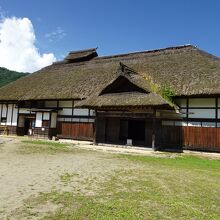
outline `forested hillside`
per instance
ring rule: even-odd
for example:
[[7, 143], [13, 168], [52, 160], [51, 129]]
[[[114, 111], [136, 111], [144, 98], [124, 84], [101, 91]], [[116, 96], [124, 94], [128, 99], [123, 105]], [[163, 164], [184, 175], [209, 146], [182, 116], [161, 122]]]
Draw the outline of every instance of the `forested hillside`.
[[29, 74], [30, 73], [25, 73], [21, 72], [11, 71], [5, 68], [0, 67], [0, 87], [1, 87], [11, 82], [16, 80]]

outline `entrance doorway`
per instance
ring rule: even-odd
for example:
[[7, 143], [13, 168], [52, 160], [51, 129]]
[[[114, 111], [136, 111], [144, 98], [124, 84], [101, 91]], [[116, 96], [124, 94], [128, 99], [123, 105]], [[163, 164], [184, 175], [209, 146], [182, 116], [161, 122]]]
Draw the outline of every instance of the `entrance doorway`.
[[125, 119], [124, 119], [120, 121], [120, 139], [126, 143], [127, 141], [127, 139], [131, 139], [133, 145], [144, 145], [145, 143], [145, 120]]
[[25, 117], [24, 126], [24, 135], [32, 135], [34, 126], [36, 125], [34, 125], [35, 121], [35, 118], [30, 117], [30, 119], [28, 116], [26, 119]]
[[143, 120], [129, 120], [128, 123], [128, 138], [138, 142], [138, 141], [140, 142], [144, 142], [145, 138], [145, 121]]

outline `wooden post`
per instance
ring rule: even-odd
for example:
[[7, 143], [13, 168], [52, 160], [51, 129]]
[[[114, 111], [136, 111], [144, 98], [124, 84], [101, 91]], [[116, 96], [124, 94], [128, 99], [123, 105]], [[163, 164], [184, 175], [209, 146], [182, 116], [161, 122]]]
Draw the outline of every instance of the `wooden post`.
[[95, 118], [93, 128], [93, 144], [96, 145], [97, 143], [97, 136], [96, 132], [97, 128], [97, 111], [95, 111]]
[[152, 131], [152, 148], [155, 152], [156, 149], [156, 145], [155, 147], [156, 142], [155, 144], [156, 140], [156, 111], [154, 108], [153, 112], [153, 116]]

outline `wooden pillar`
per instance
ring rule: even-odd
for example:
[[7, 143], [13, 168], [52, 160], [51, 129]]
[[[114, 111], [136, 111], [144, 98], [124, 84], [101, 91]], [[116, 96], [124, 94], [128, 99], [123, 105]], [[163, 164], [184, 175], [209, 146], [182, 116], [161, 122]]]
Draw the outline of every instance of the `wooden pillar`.
[[216, 96], [215, 101], [215, 126], [217, 129], [218, 125], [218, 99]]
[[155, 152], [156, 148], [156, 111], [154, 108], [153, 112], [153, 116], [152, 131], [152, 148]]
[[93, 144], [96, 145], [97, 143], [97, 133], [96, 135], [97, 129], [97, 120], [98, 114], [97, 116], [97, 111], [95, 111], [95, 118], [93, 126]]

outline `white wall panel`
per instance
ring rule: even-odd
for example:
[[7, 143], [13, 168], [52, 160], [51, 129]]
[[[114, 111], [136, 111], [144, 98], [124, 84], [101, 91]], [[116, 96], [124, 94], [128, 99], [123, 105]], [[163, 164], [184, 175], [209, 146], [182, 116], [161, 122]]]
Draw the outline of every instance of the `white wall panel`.
[[95, 116], [95, 111], [94, 110], [90, 110], [90, 116]]
[[201, 122], [188, 122], [188, 126], [201, 127]]
[[215, 118], [215, 109], [189, 109], [189, 112], [193, 114], [189, 114], [189, 118]]
[[205, 127], [215, 127], [216, 125], [216, 123], [214, 122], [202, 122], [202, 126]]
[[175, 126], [187, 126], [187, 122], [185, 121], [175, 121]]
[[20, 108], [19, 111], [19, 113], [26, 114], [30, 114], [30, 109]]
[[35, 127], [42, 127], [42, 112], [37, 112], [36, 115], [36, 120]]
[[43, 120], [49, 120], [50, 118], [50, 113], [48, 112], [44, 112], [43, 115]]
[[7, 118], [7, 123], [5, 124], [10, 125], [11, 125], [12, 117], [12, 111], [13, 105], [12, 104], [8, 104]]
[[87, 121], [93, 123], [95, 120], [96, 119], [90, 119]]
[[7, 108], [6, 104], [3, 104], [2, 115], [2, 117], [6, 117], [7, 112]]
[[18, 110], [15, 106], [14, 104], [13, 114], [12, 123], [13, 126], [17, 126]]
[[89, 116], [89, 110], [87, 109], [79, 109], [75, 108], [74, 111], [74, 115], [77, 116]]
[[72, 109], [61, 109], [63, 110], [59, 110], [58, 114], [59, 112], [59, 115], [67, 115], [71, 116], [72, 114]]
[[189, 108], [192, 107], [215, 107], [215, 98], [193, 98], [189, 99]]
[[73, 117], [72, 122], [80, 122], [80, 118], [74, 118]]

